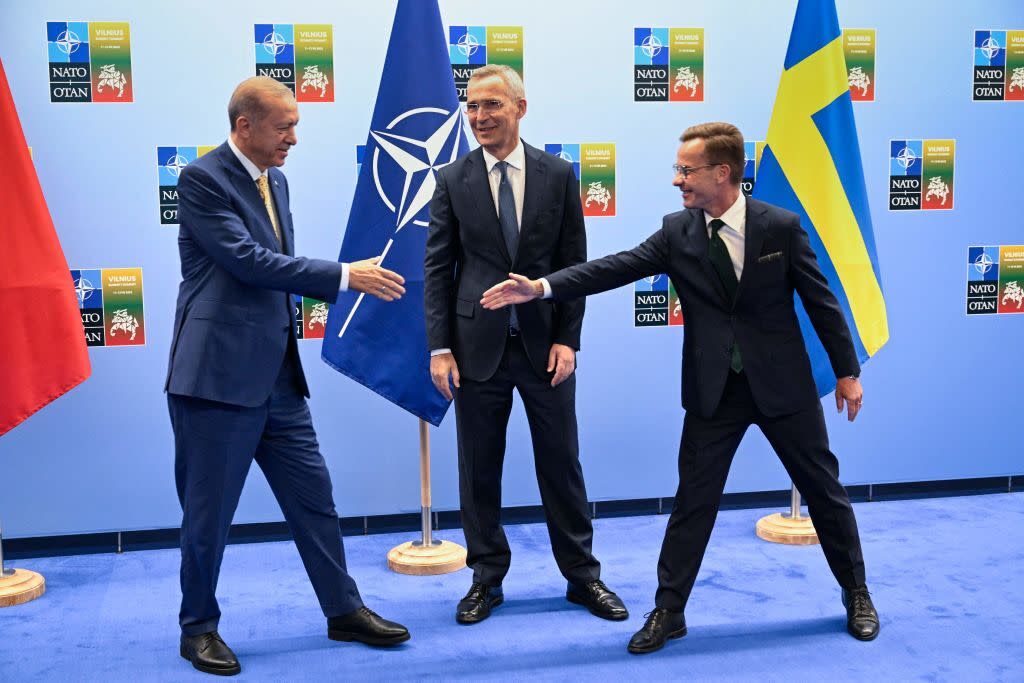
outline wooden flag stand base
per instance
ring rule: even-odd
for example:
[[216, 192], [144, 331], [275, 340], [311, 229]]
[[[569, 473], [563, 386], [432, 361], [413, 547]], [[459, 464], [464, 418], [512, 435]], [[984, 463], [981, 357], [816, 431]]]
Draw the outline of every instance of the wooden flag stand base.
[[459, 545], [451, 542], [432, 539], [430, 465], [429, 433], [427, 423], [420, 419], [419, 424], [420, 450], [422, 540], [404, 543], [388, 551], [387, 560], [389, 569], [398, 573], [410, 575], [435, 575], [453, 572], [466, 567], [467, 550]]
[[45, 591], [45, 579], [39, 574], [30, 570], [14, 569], [0, 577], [0, 608], [13, 606], [29, 602], [43, 595]]
[[777, 513], [761, 518], [756, 525], [756, 535], [762, 539], [771, 542], [792, 545], [813, 545], [819, 543], [811, 518], [800, 515], [800, 495], [794, 484], [792, 490], [791, 511], [787, 513]]

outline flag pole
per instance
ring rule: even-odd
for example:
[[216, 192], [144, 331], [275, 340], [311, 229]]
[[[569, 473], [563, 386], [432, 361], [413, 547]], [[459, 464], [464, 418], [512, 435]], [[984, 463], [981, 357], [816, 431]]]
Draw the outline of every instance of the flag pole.
[[19, 569], [5, 569], [4, 562], [2, 540], [2, 525], [0, 525], [0, 608], [12, 606], [28, 602], [41, 596], [45, 591], [45, 581], [41, 575], [35, 572]]
[[419, 424], [420, 480], [421, 514], [422, 535], [421, 540], [404, 543], [390, 550], [387, 557], [389, 568], [398, 573], [414, 575], [436, 575], [456, 571], [466, 566], [466, 549], [459, 545], [448, 541], [436, 540], [432, 538], [432, 508], [430, 462], [430, 445], [428, 423], [420, 418]]
[[792, 545], [813, 545], [819, 542], [811, 517], [801, 515], [801, 496], [794, 483], [791, 487], [791, 507], [789, 513], [777, 513], [763, 517], [756, 523], [756, 533], [758, 537], [770, 542]]

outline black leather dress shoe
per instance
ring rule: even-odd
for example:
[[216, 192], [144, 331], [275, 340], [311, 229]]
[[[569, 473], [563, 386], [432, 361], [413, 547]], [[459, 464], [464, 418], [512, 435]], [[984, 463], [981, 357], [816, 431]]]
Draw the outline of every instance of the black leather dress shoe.
[[629, 615], [627, 610], [620, 598], [613, 592], [607, 588], [601, 580], [594, 580], [582, 585], [570, 583], [566, 595], [567, 599], [573, 603], [583, 605], [593, 614], [601, 618], [615, 621], [626, 620]]
[[503, 603], [503, 592], [501, 587], [491, 587], [478, 582], [474, 582], [468, 592], [458, 604], [456, 614], [456, 622], [464, 624], [478, 623], [489, 617], [492, 608]]
[[653, 652], [662, 648], [667, 640], [684, 637], [687, 633], [687, 629], [683, 612], [672, 612], [664, 608], [657, 608], [646, 615], [647, 620], [642, 628], [632, 636], [627, 648], [630, 653], [641, 654]]
[[847, 630], [855, 638], [862, 641], [870, 641], [876, 638], [880, 629], [878, 614], [874, 607], [867, 586], [862, 586], [850, 591], [843, 589], [842, 594], [842, 602], [847, 611]]
[[191, 662], [194, 668], [202, 672], [218, 675], [229, 676], [240, 673], [241, 667], [234, 653], [224, 642], [216, 630], [194, 636], [189, 636], [182, 634], [180, 644], [180, 655], [185, 659]]
[[410, 635], [407, 629], [400, 624], [384, 619], [368, 608], [364, 606], [350, 613], [337, 617], [328, 617], [328, 638], [337, 641], [356, 641], [375, 646], [392, 646], [409, 640]]

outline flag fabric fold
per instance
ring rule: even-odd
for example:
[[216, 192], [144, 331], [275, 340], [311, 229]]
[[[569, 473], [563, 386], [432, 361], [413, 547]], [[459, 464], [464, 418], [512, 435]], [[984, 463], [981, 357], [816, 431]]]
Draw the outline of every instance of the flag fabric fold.
[[[799, 0], [764, 150], [758, 168], [754, 197], [798, 213], [823, 273], [837, 298], [850, 327], [859, 360], [864, 363], [887, 342], [889, 335], [880, 272], [868, 203], [839, 24], [834, 0]], [[826, 353], [801, 303], [797, 305], [797, 311], [819, 393], [823, 396], [834, 389], [837, 382]]]
[[4, 311], [5, 329], [0, 341], [0, 435], [8, 432], [37, 411], [86, 379], [91, 372], [84, 332], [71, 274], [53, 225], [18, 116], [2, 62], [0, 62], [0, 225], [0, 272], [0, 311]]
[[343, 292], [329, 311], [321, 357], [329, 365], [401, 407], [436, 426], [440, 424], [450, 405], [431, 384], [423, 305], [424, 258], [430, 200], [435, 187], [435, 171], [468, 151], [462, 116], [449, 59], [448, 47], [436, 0], [399, 0], [357, 184], [339, 260], [349, 262], [382, 255], [381, 265], [404, 276], [406, 293], [398, 302], [387, 302], [352, 291]]

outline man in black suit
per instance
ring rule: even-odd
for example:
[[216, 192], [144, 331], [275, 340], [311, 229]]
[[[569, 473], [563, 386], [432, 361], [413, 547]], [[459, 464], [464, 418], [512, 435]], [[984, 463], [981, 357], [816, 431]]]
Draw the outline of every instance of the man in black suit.
[[862, 404], [859, 365], [848, 327], [795, 214], [742, 195], [740, 183], [744, 166], [743, 137], [735, 125], [711, 122], [688, 128], [681, 138], [673, 184], [682, 191], [685, 210], [664, 216], [662, 228], [635, 249], [569, 268], [535, 281], [517, 274], [486, 291], [481, 303], [488, 311], [541, 298], [564, 301], [618, 287], [650, 275], [668, 273], [678, 293], [686, 328], [683, 352], [682, 403], [686, 412], [679, 454], [680, 481], [659, 558], [656, 606], [629, 644], [629, 652], [644, 653], [660, 649], [667, 640], [687, 634], [683, 613], [711, 533], [732, 459], [746, 429], [754, 423], [763, 431], [808, 504], [825, 556], [842, 589], [849, 633], [861, 640], [872, 640], [879, 631], [878, 617], [865, 584], [865, 571], [854, 513], [838, 475], [838, 459], [830, 452], [823, 414], [794, 307], [793, 293], [799, 294], [812, 323], [827, 352], [837, 378], [836, 407], [848, 406], [848, 420], [854, 420]]
[[592, 528], [578, 451], [574, 372], [584, 310], [584, 300], [559, 304], [538, 301], [504, 311], [486, 311], [477, 303], [486, 287], [516, 269], [536, 276], [586, 260], [585, 230], [578, 184], [571, 165], [521, 142], [518, 124], [528, 108], [521, 77], [510, 67], [489, 65], [476, 70], [468, 83], [466, 111], [480, 148], [440, 170], [430, 210], [430, 224], [425, 257], [425, 314], [433, 383], [441, 394], [455, 401], [459, 458], [461, 514], [468, 548], [467, 563], [474, 571], [472, 587], [457, 606], [456, 618], [459, 623], [481, 622], [504, 599], [501, 585], [512, 556], [501, 523], [501, 475], [514, 388], [520, 393], [530, 426], [538, 482], [556, 562], [568, 581], [567, 598], [605, 619], [620, 620], [629, 616], [620, 599], [600, 581], [600, 565], [592, 553]]

